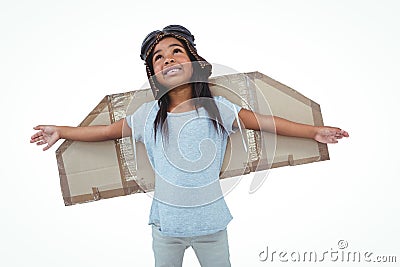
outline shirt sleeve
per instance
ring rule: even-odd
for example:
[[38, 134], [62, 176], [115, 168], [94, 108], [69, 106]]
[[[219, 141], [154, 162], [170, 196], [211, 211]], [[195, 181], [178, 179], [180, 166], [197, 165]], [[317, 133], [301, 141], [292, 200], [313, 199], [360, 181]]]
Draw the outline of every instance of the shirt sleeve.
[[132, 130], [132, 136], [134, 137], [135, 141], [138, 141], [143, 142], [144, 137], [144, 133], [146, 122], [147, 119], [152, 108], [155, 103], [152, 101], [153, 102], [148, 102], [141, 105], [133, 114], [126, 116], [126, 121], [128, 125]]
[[240, 128], [236, 127], [233, 127], [233, 123], [237, 118], [238, 120], [238, 114], [242, 108], [238, 105], [232, 102], [221, 96], [215, 96], [214, 100], [219, 110], [223, 125], [228, 134], [231, 134], [235, 132]]

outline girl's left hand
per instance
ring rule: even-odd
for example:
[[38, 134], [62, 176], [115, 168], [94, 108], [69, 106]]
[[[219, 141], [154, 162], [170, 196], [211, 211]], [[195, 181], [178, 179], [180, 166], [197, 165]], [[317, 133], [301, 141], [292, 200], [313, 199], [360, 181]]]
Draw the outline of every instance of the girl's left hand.
[[322, 143], [328, 143], [326, 144], [333, 143], [338, 143], [338, 139], [340, 139], [344, 137], [349, 137], [349, 134], [345, 131], [341, 129], [336, 127], [322, 126], [321, 127], [317, 127], [316, 133], [314, 137], [315, 140]]

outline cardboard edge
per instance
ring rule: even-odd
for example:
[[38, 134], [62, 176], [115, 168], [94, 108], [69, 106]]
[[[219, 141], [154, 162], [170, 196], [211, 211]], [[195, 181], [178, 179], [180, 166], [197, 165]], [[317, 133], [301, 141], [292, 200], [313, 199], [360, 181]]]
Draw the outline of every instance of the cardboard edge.
[[287, 166], [293, 166], [311, 163], [317, 162], [321, 161], [321, 156], [316, 156], [294, 160], [292, 155], [289, 154], [287, 160], [284, 160], [272, 163], [272, 164], [264, 160], [260, 161], [255, 161], [250, 163], [250, 167], [252, 171], [252, 172], [259, 171], [276, 168]]
[[106, 199], [133, 194], [135, 192], [137, 192], [138, 188], [136, 184], [130, 185], [129, 186], [129, 182], [126, 188], [121, 188], [105, 190], [103, 191], [99, 190], [99, 188], [95, 187], [92, 188], [93, 193], [91, 194], [85, 194], [74, 196], [72, 196], [66, 197], [65, 202], [68, 203], [68, 207], [70, 205], [80, 204], [97, 201], [102, 199]]
[[251, 162], [247, 164], [244, 163], [244, 168], [242, 169], [231, 170], [223, 173], [220, 175], [220, 179], [230, 178], [232, 177], [244, 175], [255, 172], [260, 171], [264, 171], [270, 169], [288, 166], [295, 166], [304, 164], [313, 163], [325, 160], [320, 156], [316, 156], [305, 158], [294, 160], [292, 155], [288, 155], [288, 160], [284, 161], [275, 162], [271, 164], [264, 159]]
[[225, 171], [221, 172], [219, 176], [220, 179], [232, 178], [233, 177], [244, 175], [251, 173], [251, 170], [247, 164], [244, 164], [244, 165], [243, 169], [238, 170], [240, 169]]
[[60, 151], [56, 151], [57, 166], [58, 166], [60, 180], [60, 184], [62, 195], [64, 201], [64, 205], [67, 206], [72, 205], [72, 203], [70, 200], [71, 196], [68, 181], [65, 171], [64, 163], [62, 157], [62, 152]]

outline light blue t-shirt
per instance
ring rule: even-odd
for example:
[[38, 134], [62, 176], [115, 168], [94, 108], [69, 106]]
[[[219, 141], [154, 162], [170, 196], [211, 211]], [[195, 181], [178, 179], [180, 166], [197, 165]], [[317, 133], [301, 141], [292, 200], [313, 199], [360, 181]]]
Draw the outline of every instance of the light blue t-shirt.
[[216, 130], [206, 110], [202, 107], [191, 111], [179, 113], [168, 113], [167, 117], [168, 131], [168, 136], [164, 138], [160, 130], [154, 140], [154, 120], [159, 109], [157, 101], [148, 102], [139, 107], [133, 114], [126, 117], [126, 121], [131, 128], [134, 139], [141, 142], [145, 145], [150, 162], [155, 172], [155, 187], [154, 196], [150, 213], [149, 223], [158, 226], [162, 234], [170, 236], [188, 237], [211, 234], [226, 228], [232, 217], [224, 199], [219, 182], [219, 176], [223, 161], [227, 143], [228, 136], [236, 130], [231, 127], [241, 107], [220, 96], [213, 97], [220, 114], [224, 130]]

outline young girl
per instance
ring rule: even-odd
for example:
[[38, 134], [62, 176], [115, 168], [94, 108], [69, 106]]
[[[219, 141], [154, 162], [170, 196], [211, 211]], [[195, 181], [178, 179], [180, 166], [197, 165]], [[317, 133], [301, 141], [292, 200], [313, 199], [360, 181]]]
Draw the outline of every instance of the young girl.
[[226, 204], [219, 183], [219, 177], [228, 137], [239, 127], [256, 130], [272, 132], [282, 135], [309, 138], [325, 143], [337, 143], [338, 139], [349, 136], [347, 132], [335, 127], [318, 127], [292, 122], [279, 117], [257, 114], [234, 104], [222, 97], [212, 97], [207, 81], [211, 73], [211, 65], [197, 54], [193, 35], [184, 27], [177, 25], [169, 25], [162, 30], [150, 33], [142, 43], [141, 58], [145, 61], [148, 78], [156, 100], [144, 104], [133, 114], [110, 125], [81, 127], [40, 125], [33, 128], [38, 131], [31, 138], [31, 143], [45, 146], [42, 150], [48, 150], [58, 139], [67, 139], [79, 141], [100, 141], [120, 138], [126, 136], [132, 136], [137, 141], [143, 142], [156, 175], [154, 196], [150, 213], [149, 223], [152, 227], [153, 245], [156, 266], [181, 266], [185, 249], [190, 246], [194, 249], [201, 266], [230, 266], [228, 243], [226, 228], [232, 217]]

